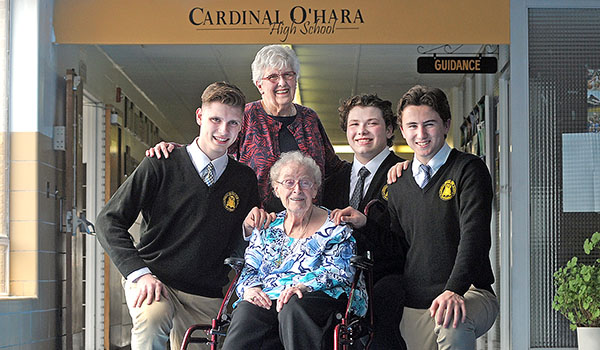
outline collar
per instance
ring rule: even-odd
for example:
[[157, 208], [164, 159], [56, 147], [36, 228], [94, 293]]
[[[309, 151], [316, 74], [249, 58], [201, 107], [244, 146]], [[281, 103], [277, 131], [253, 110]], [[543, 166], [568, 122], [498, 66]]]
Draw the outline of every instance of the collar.
[[[444, 165], [448, 158], [451, 151], [451, 149], [447, 143], [444, 143], [443, 147], [439, 150], [436, 154], [426, 165], [430, 166], [432, 170], [431, 177], [433, 177], [436, 172]], [[422, 172], [420, 166], [422, 163], [414, 156], [412, 164], [412, 170], [413, 176], [417, 176], [418, 174]]]
[[197, 143], [198, 139], [197, 136], [192, 143], [186, 146], [186, 149], [198, 173], [200, 173], [207, 166], [209, 162], [213, 162], [212, 163], [215, 169], [215, 182], [220, 176], [224, 172], [228, 162], [228, 157], [227, 153], [211, 161], [205, 153], [201, 150]]
[[373, 158], [366, 164], [361, 164], [358, 160], [355, 155], [352, 165], [352, 176], [357, 177], [360, 169], [364, 166], [370, 171], [370, 176], [374, 175], [377, 171], [383, 162], [391, 152], [389, 148], [384, 148], [378, 155]]

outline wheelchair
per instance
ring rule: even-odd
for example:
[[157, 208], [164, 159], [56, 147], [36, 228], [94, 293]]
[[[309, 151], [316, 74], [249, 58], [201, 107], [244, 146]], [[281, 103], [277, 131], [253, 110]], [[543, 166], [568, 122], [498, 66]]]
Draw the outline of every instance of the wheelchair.
[[[335, 327], [334, 334], [334, 350], [345, 350], [356, 349], [360, 344], [359, 339], [369, 337], [362, 349], [368, 350], [373, 336], [373, 314], [370, 298], [367, 316], [361, 317], [354, 315], [350, 311], [353, 299], [354, 292], [358, 285], [361, 275], [365, 275], [367, 286], [367, 293], [370, 294], [372, 287], [372, 270], [373, 262], [369, 257], [357, 256], [351, 257], [351, 265], [357, 269], [351, 289], [352, 293], [348, 301], [345, 313], [336, 316], [341, 322]], [[244, 265], [244, 258], [226, 258], [224, 263], [229, 266], [235, 271], [235, 275], [229, 286], [217, 315], [210, 324], [196, 324], [189, 327], [184, 336], [180, 350], [187, 350], [190, 344], [209, 344], [211, 350], [216, 350], [221, 341], [221, 337], [225, 337], [227, 328], [231, 320], [231, 315], [227, 313], [227, 308]]]
[[[367, 287], [367, 295], [371, 296], [373, 287], [373, 261], [368, 251], [365, 256], [353, 256], [350, 261], [351, 265], [357, 270], [352, 284], [351, 291], [344, 314], [336, 315], [340, 323], [334, 328], [334, 350], [356, 350], [360, 349], [369, 350], [373, 337], [373, 326], [374, 318], [371, 298], [368, 299], [368, 314], [364, 317], [354, 315], [351, 311], [354, 293], [362, 276], [364, 276]], [[224, 264], [229, 265], [235, 272], [235, 276], [232, 280], [217, 315], [210, 324], [199, 324], [193, 325], [186, 331], [180, 350], [187, 350], [189, 344], [209, 344], [211, 350], [216, 350], [220, 341], [220, 337], [225, 337], [227, 328], [231, 321], [231, 315], [227, 313], [227, 308], [244, 265], [244, 258], [226, 258]], [[364, 212], [366, 216], [371, 207], [381, 204], [378, 200], [372, 200], [365, 208]], [[198, 331], [202, 331], [198, 335], [193, 335]]]
[[373, 286], [372, 272], [373, 262], [370, 258], [368, 251], [366, 256], [353, 256], [351, 259], [351, 265], [355, 267], [357, 271], [355, 275], [345, 314], [341, 317], [340, 322], [334, 329], [334, 350], [346, 350], [355, 349], [362, 344], [359, 342], [366, 339], [363, 349], [369, 350], [373, 337], [373, 324], [374, 318], [371, 298], [368, 299], [368, 308], [367, 315], [361, 317], [350, 313], [354, 292], [358, 285], [361, 275], [365, 276], [367, 287], [367, 293], [370, 297]]
[[[217, 315], [212, 321], [211, 324], [196, 324], [189, 327], [184, 336], [181, 347], [181, 350], [187, 350], [189, 344], [209, 344], [211, 350], [216, 350], [219, 343], [219, 337], [224, 337], [226, 334], [226, 329], [231, 320], [231, 316], [227, 312], [228, 305], [244, 265], [244, 258], [237, 258], [232, 257], [225, 259], [224, 264], [228, 265], [235, 271], [235, 275], [230, 284], [224, 298]], [[195, 333], [203, 334], [201, 335], [195, 335]], [[202, 333], [196, 331], [203, 331]]]
[[[352, 286], [352, 290], [345, 313], [340, 322], [335, 328], [334, 335], [334, 350], [341, 350], [360, 349], [360, 345], [365, 345], [361, 349], [368, 350], [373, 340], [374, 332], [373, 330], [374, 320], [372, 300], [373, 280], [373, 260], [371, 256], [371, 252], [368, 250], [364, 256], [359, 255], [351, 257], [350, 264], [357, 269]], [[360, 317], [350, 313], [352, 301], [352, 297], [360, 279], [361, 275], [365, 277], [368, 298], [368, 308], [367, 315]], [[386, 210], [385, 206], [379, 199], [373, 199], [365, 206], [364, 211], [365, 217], [375, 210]]]

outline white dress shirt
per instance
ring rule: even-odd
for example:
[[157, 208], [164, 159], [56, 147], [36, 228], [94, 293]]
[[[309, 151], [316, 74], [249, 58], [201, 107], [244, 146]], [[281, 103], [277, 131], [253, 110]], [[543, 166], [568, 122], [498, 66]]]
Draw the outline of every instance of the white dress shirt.
[[[446, 142], [442, 147], [436, 154], [427, 164], [431, 169], [431, 179], [435, 174], [446, 162], [451, 151], [451, 149]], [[415, 156], [412, 165], [412, 172], [416, 183], [421, 187], [425, 179], [425, 173], [420, 167], [421, 163]]]
[[[196, 138], [193, 143], [186, 146], [186, 149], [199, 175], [202, 171], [211, 161], [201, 149], [198, 145], [198, 138]], [[215, 177], [214, 182], [216, 183], [225, 170], [228, 162], [228, 157], [227, 152], [221, 156], [213, 160], [212, 161], [215, 171]]]
[[390, 153], [391, 152], [387, 147], [376, 156], [370, 160], [367, 164], [363, 164], [354, 156], [350, 178], [350, 182], [349, 201], [352, 196], [355, 187], [358, 180], [358, 174], [360, 170], [363, 166], [367, 168], [370, 173], [365, 179], [363, 185], [363, 199], [369, 187], [369, 186], [373, 179], [375, 174], [380, 166]]

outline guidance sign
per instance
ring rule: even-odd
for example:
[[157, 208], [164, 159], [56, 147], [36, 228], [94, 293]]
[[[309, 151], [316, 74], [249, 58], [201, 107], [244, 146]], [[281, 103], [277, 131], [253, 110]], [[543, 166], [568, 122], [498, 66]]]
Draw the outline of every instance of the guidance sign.
[[419, 57], [417, 61], [417, 69], [418, 73], [463, 73], [486, 74], [492, 74], [497, 72], [497, 59], [494, 57], [486, 57], [473, 56], [469, 57]]

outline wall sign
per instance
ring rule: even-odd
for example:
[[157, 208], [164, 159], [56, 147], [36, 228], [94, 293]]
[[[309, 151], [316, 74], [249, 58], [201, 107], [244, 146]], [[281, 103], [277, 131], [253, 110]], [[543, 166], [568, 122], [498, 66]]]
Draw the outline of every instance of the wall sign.
[[464, 57], [419, 57], [417, 61], [417, 69], [418, 73], [463, 73], [486, 74], [492, 74], [497, 72], [497, 57], [462, 56]]
[[199, 31], [208, 30], [212, 31], [243, 30], [257, 30], [266, 33], [276, 41], [284, 43], [292, 36], [316, 36], [335, 35], [336, 30], [358, 30], [366, 22], [360, 8], [349, 8], [345, 7], [335, 8], [314, 8], [295, 5], [287, 12], [280, 9], [270, 9], [256, 10], [251, 8], [235, 10], [212, 10], [208, 8], [198, 7], [192, 8], [189, 13], [189, 22]]
[[[437, 44], [441, 42], [452, 44], [509, 44], [509, 20], [510, 0], [483, 1], [479, 0], [461, 0], [458, 7], [456, 1], [434, 0], [412, 4], [405, 1], [319, 0], [307, 0], [290, 2], [270, 0], [176, 0], [55, 0], [53, 23], [57, 43], [62, 44], [268, 44], [277, 43], [300, 44]], [[423, 24], [427, 22], [427, 30], [418, 30]]]

